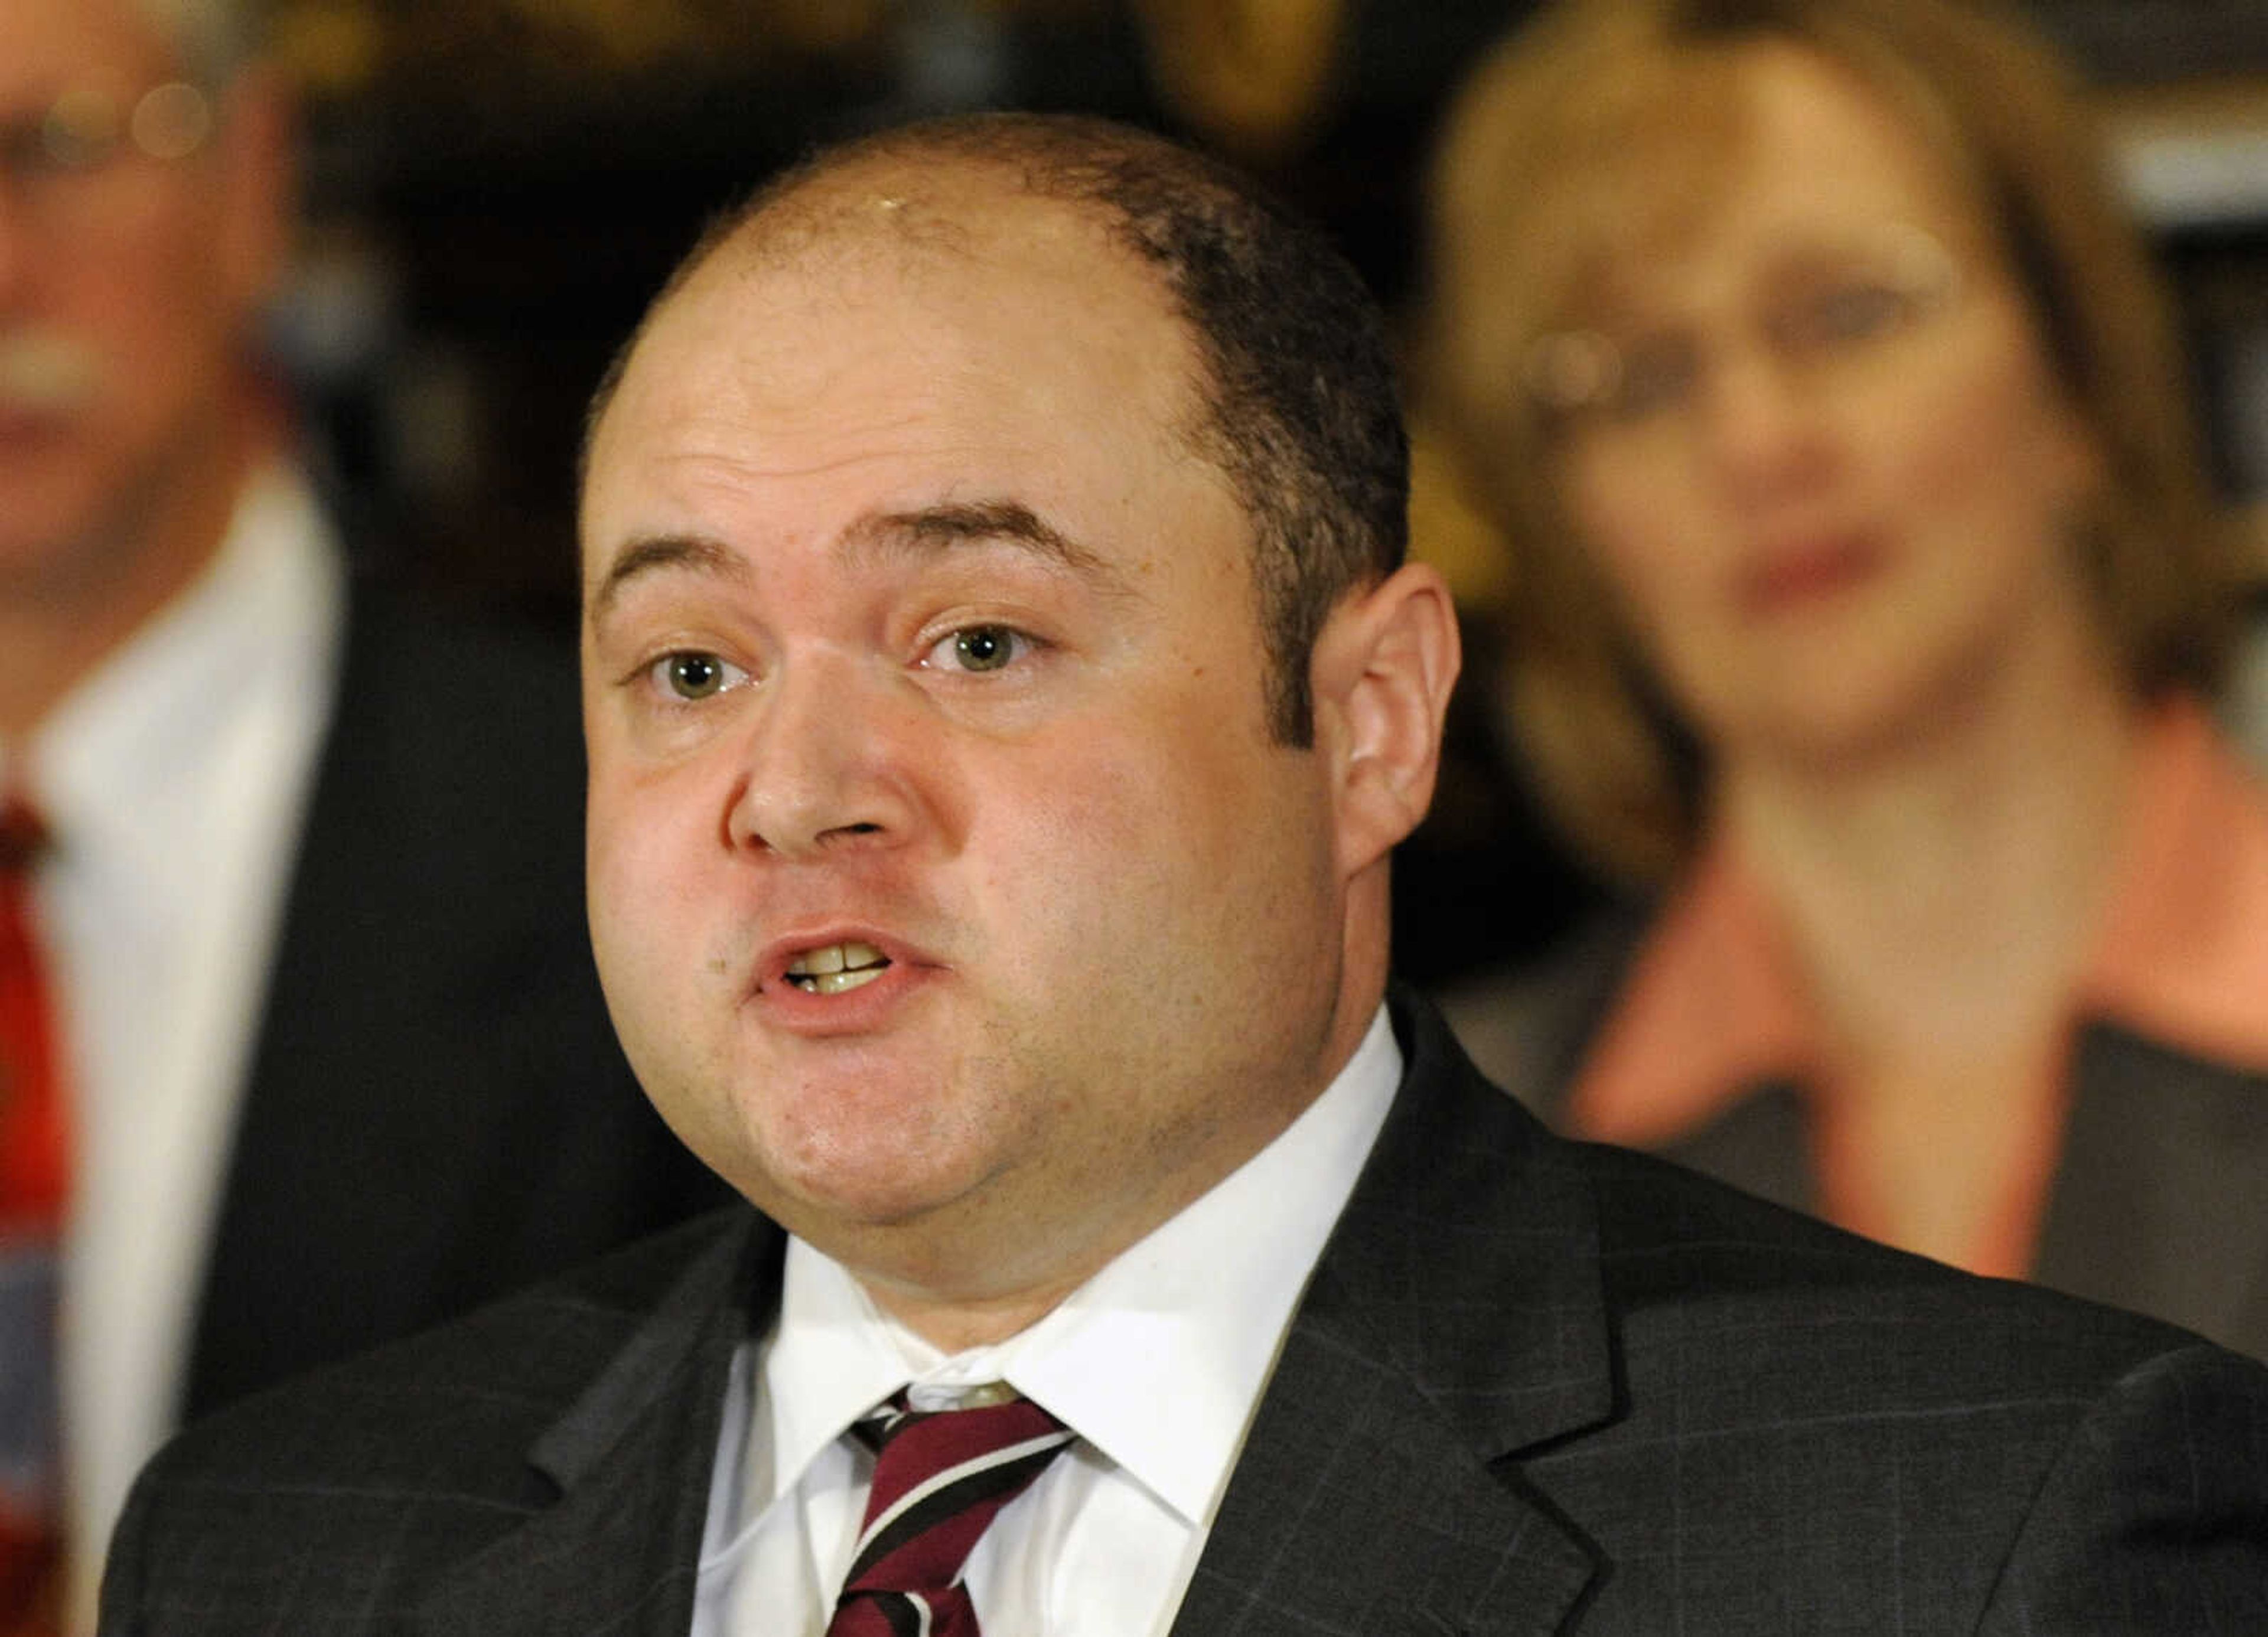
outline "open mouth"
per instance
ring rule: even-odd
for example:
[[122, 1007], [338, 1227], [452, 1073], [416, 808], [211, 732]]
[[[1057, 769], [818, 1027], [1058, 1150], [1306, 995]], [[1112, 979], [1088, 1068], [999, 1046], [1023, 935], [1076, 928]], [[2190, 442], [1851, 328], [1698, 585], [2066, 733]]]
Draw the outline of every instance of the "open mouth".
[[789, 963], [784, 974], [788, 982], [807, 994], [838, 995], [871, 982], [888, 969], [892, 962], [873, 945], [858, 942], [844, 942], [805, 951]]

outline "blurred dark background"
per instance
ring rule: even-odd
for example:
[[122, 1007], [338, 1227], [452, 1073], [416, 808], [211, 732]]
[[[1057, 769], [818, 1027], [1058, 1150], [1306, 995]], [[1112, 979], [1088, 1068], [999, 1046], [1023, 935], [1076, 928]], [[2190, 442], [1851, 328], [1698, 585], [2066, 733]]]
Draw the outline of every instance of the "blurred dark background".
[[[1512, 0], [273, 0], [273, 37], [306, 92], [306, 233], [298, 279], [276, 316], [277, 350], [299, 399], [310, 444], [371, 570], [504, 616], [565, 628], [573, 620], [572, 473], [583, 403], [612, 351], [705, 218], [815, 143], [924, 113], [988, 106], [1089, 110], [1214, 145], [1259, 171], [1332, 231], [1391, 309], [1406, 314], [1418, 299], [1418, 180], [1435, 122], [1465, 67], [1529, 7]], [[2036, 0], [2033, 9], [2094, 80], [2119, 172], [2175, 284], [2219, 477], [2233, 504], [2268, 500], [2268, 6], [2260, 0]], [[1398, 956], [1410, 976], [1433, 980], [1535, 950], [1598, 896], [1541, 831], [1487, 708], [1486, 621], [1472, 620], [1473, 682], [1458, 706], [1440, 800], [1398, 870]], [[1485, 610], [1501, 570], [1421, 451], [1418, 548], [1443, 564], [1469, 610]], [[2268, 664], [2240, 680], [2238, 708], [2268, 713]]]

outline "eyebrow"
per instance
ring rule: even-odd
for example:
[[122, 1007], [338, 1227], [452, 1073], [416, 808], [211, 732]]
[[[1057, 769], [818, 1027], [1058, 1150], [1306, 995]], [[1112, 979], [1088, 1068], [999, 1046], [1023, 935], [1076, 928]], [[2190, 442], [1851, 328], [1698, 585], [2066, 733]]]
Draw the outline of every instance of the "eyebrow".
[[846, 556], [926, 555], [964, 543], [998, 542], [1022, 549], [1083, 577], [1109, 586], [1123, 586], [1122, 572], [1104, 557], [1059, 531], [1022, 502], [1002, 498], [947, 503], [907, 510], [868, 515], [851, 524], [839, 546]]
[[714, 538], [685, 534], [639, 538], [631, 541], [615, 554], [590, 600], [588, 619], [594, 624], [602, 620], [625, 585], [640, 576], [666, 569], [685, 569], [712, 577], [744, 584], [750, 576], [749, 565], [736, 553]]
[[[998, 542], [1028, 552], [1113, 592], [1128, 589], [1122, 571], [1101, 555], [1071, 539], [1020, 501], [997, 499], [951, 503], [885, 513], [869, 513], [854, 521], [837, 542], [836, 554], [846, 558], [931, 555], [961, 544]], [[589, 619], [600, 622], [626, 584], [647, 574], [673, 569], [744, 584], [753, 577], [753, 568], [742, 555], [713, 538], [695, 534], [675, 534], [634, 539], [615, 555], [590, 600]]]

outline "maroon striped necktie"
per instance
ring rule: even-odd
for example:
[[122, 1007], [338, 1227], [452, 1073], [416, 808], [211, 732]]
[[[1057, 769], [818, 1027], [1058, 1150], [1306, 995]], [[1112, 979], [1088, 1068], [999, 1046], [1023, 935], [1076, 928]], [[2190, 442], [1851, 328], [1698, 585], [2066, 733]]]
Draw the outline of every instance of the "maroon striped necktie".
[[880, 1412], [852, 1429], [878, 1452], [858, 1548], [825, 1637], [979, 1637], [975, 1611], [960, 1575], [966, 1560], [993, 1516], [1031, 1484], [1074, 1435], [1046, 1411], [1021, 1396], [935, 1413], [911, 1411], [902, 1392]]

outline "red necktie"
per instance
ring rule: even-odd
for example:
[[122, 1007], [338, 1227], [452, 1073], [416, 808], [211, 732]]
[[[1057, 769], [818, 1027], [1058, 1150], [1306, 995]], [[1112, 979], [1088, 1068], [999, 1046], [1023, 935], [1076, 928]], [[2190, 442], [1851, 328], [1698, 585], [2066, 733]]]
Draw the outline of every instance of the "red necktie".
[[853, 1430], [879, 1450], [858, 1553], [825, 1637], [978, 1637], [977, 1619], [960, 1574], [968, 1557], [994, 1516], [1031, 1484], [1074, 1435], [1045, 1410], [1021, 1397], [975, 1407], [926, 1413], [908, 1410], [902, 1393], [880, 1413]]
[[26, 804], [14, 799], [0, 802], [0, 1637], [39, 1637], [59, 1629], [62, 1559], [55, 1362], [58, 1250], [69, 1190], [68, 1128], [58, 1044], [34, 928], [31, 894], [33, 864], [48, 842], [45, 827]]

